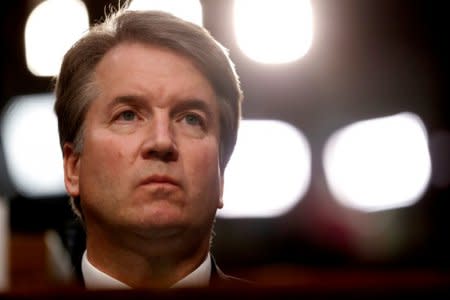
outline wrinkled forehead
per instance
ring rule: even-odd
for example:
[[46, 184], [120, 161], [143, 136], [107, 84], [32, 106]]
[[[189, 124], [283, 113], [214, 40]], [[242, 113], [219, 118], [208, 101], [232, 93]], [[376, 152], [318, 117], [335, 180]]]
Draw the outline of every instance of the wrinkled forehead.
[[99, 92], [95, 106], [98, 107], [99, 102], [113, 102], [119, 99], [136, 99], [136, 103], [144, 103], [149, 100], [152, 105], [163, 107], [175, 102], [202, 103], [212, 111], [215, 118], [219, 119], [220, 110], [218, 104], [216, 93], [210, 82], [196, 66], [187, 58], [170, 49], [134, 43], [128, 43], [119, 45], [106, 54], [96, 67], [94, 74], [94, 81]]
[[[158, 43], [144, 42], [132, 40], [124, 40], [115, 45], [105, 52], [102, 57], [97, 63], [91, 75], [91, 79], [95, 80], [99, 73], [105, 72], [105, 65], [107, 70], [106, 72], [110, 72], [114, 66], [127, 66], [121, 62], [126, 60], [130, 64], [134, 64], [142, 69], [143, 72], [145, 67], [150, 70], [159, 66], [159, 59], [165, 59], [165, 69], [171, 72], [170, 68], [179, 68], [196, 70], [192, 72], [201, 74], [205, 81], [212, 89], [216, 96], [221, 95], [220, 87], [218, 87], [217, 80], [214, 80], [215, 75], [212, 71], [213, 66], [206, 66], [204, 62], [198, 57], [187, 54], [179, 49], [174, 49]], [[123, 73], [119, 68], [116, 68], [117, 76], [125, 78], [128, 74]], [[161, 67], [158, 71], [163, 75], [163, 70]], [[147, 63], [149, 61], [152, 63]]]

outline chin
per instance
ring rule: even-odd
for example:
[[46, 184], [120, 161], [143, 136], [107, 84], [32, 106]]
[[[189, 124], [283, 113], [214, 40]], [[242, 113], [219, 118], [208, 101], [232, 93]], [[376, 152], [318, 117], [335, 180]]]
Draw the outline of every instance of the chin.
[[129, 220], [132, 222], [139, 220], [136, 225], [144, 228], [153, 229], [158, 230], [156, 229], [176, 228], [185, 227], [186, 222], [182, 212], [179, 208], [175, 207], [168, 207], [160, 208], [153, 207], [150, 209], [141, 209], [136, 217]]

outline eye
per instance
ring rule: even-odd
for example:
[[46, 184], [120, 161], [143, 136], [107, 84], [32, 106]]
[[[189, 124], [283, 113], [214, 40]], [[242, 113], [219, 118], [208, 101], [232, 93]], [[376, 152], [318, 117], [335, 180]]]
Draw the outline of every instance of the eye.
[[187, 124], [194, 126], [203, 126], [204, 124], [203, 119], [199, 116], [197, 114], [189, 113], [184, 116], [184, 119]]
[[135, 120], [137, 116], [135, 112], [130, 110], [127, 110], [122, 112], [118, 115], [118, 119], [120, 120], [127, 121], [131, 121]]

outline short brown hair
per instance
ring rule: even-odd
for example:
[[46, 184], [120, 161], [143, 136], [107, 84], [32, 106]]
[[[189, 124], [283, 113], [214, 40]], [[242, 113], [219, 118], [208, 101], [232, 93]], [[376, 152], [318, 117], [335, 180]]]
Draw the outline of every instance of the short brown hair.
[[64, 57], [59, 75], [56, 79], [55, 91], [56, 97], [55, 110], [58, 120], [59, 135], [61, 147], [67, 142], [75, 144], [75, 151], [82, 152], [83, 132], [83, 123], [90, 104], [99, 92], [93, 79], [95, 67], [109, 50], [121, 43], [128, 42], [136, 42], [164, 47], [183, 55], [190, 59], [194, 64], [210, 82], [216, 94], [220, 112], [220, 166], [223, 173], [235, 146], [241, 110], [242, 93], [234, 65], [229, 58], [227, 51], [214, 39], [206, 29], [178, 18], [168, 13], [152, 11], [133, 11], [121, 9], [106, 17], [105, 21], [93, 26], [86, 35], [73, 45]]

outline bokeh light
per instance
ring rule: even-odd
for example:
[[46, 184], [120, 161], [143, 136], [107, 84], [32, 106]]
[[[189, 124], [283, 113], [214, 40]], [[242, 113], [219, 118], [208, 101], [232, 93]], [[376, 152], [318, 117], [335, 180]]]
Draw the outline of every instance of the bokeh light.
[[63, 56], [76, 40], [80, 38], [89, 26], [89, 22], [88, 13], [85, 4], [80, 0], [47, 0], [37, 5], [27, 19], [25, 30], [25, 43], [26, 61], [28, 69], [36, 76], [55, 76], [59, 71]]
[[224, 208], [219, 211], [218, 216], [232, 218], [257, 217], [274, 217], [284, 214], [297, 204], [309, 186], [311, 174], [311, 158], [310, 147], [306, 138], [297, 128], [285, 122], [272, 120], [244, 120], [240, 125], [236, 147], [232, 157], [225, 171]]
[[56, 116], [53, 112], [54, 96], [51, 94], [42, 94], [38, 95], [21, 96], [12, 99], [9, 107], [4, 113], [1, 126], [2, 130], [1, 134], [8, 172], [15, 186], [20, 193], [29, 197], [38, 197], [60, 195], [65, 195], [65, 190], [63, 176], [63, 161], [58, 139], [57, 122]]
[[402, 113], [392, 116], [363, 121], [352, 124], [338, 131], [332, 135], [326, 145], [323, 158], [326, 177], [329, 188], [339, 202], [348, 207], [364, 211], [373, 211], [390, 209], [408, 206], [419, 200], [428, 185], [431, 174], [431, 161], [429, 152], [427, 135], [424, 125], [417, 115], [410, 113]]
[[313, 38], [313, 14], [310, 0], [236, 0], [234, 6], [234, 29], [238, 45], [245, 54], [256, 61], [269, 64], [286, 63], [294, 61], [304, 56], [311, 47]]

